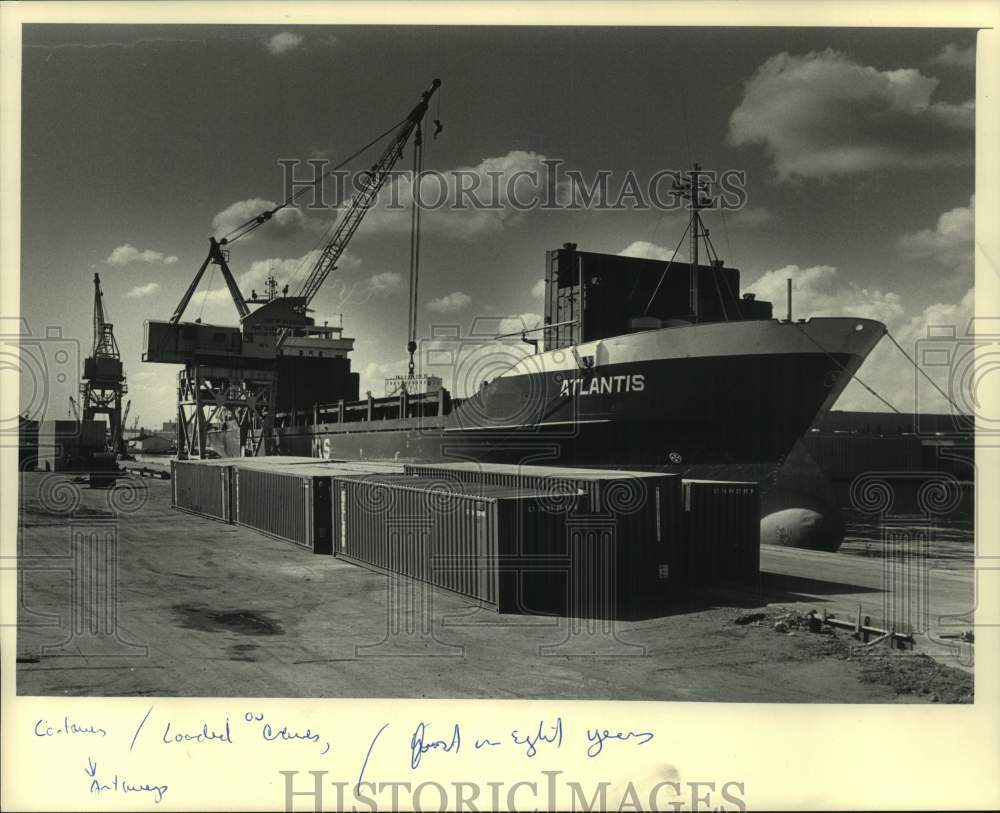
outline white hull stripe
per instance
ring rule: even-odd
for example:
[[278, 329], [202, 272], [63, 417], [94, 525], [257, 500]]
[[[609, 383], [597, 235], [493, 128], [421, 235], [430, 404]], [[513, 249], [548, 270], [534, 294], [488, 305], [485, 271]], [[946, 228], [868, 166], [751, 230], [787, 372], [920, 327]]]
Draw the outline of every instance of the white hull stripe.
[[790, 323], [773, 320], [760, 320], [692, 325], [639, 332], [582, 344], [569, 348], [548, 351], [521, 359], [500, 376], [505, 377], [577, 371], [589, 357], [595, 370], [605, 366], [656, 361], [738, 356], [830, 353], [866, 357], [885, 333], [885, 325], [873, 320], [836, 317], [817, 317], [802, 323]]

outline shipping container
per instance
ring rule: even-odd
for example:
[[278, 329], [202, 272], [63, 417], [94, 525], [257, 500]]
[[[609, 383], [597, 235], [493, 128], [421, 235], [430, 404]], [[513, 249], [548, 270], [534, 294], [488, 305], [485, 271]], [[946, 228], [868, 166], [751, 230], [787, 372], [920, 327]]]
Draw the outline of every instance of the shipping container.
[[[232, 521], [236, 523], [322, 554], [333, 554], [331, 538], [332, 507], [330, 478], [335, 474], [343, 476], [372, 473], [372, 469], [344, 464], [329, 464], [306, 458], [258, 458], [230, 459], [232, 498]], [[383, 466], [382, 471], [391, 470], [399, 467]]]
[[681, 506], [681, 478], [676, 474], [608, 469], [465, 462], [426, 464], [403, 464], [407, 473], [440, 479], [537, 490], [545, 495], [544, 500], [557, 508], [567, 495], [582, 493], [584, 499], [577, 503], [577, 510], [588, 515], [603, 515], [615, 519], [617, 536], [635, 557], [645, 557], [643, 566], [652, 568], [661, 580], [669, 580], [672, 563], [680, 554], [678, 549], [683, 541], [683, 514]]
[[376, 571], [406, 576], [461, 595], [497, 612], [540, 613], [610, 618], [630, 612], [649, 602], [657, 592], [659, 578], [655, 535], [625, 537], [622, 523], [610, 515], [592, 515], [581, 510], [587, 500], [581, 490], [561, 492], [559, 501], [553, 501], [551, 492], [433, 477], [371, 475], [333, 478], [335, 555]]
[[224, 458], [217, 461], [232, 464], [238, 464], [242, 466], [267, 467], [298, 465], [309, 465], [326, 462], [318, 458], [301, 456], [265, 455], [263, 456], [253, 456]]
[[226, 522], [232, 522], [230, 467], [232, 460], [171, 460], [172, 505], [177, 509]]
[[685, 543], [676, 562], [679, 578], [690, 584], [712, 584], [720, 582], [757, 582], [760, 569], [759, 486], [753, 482], [683, 479], [683, 499], [685, 530]]

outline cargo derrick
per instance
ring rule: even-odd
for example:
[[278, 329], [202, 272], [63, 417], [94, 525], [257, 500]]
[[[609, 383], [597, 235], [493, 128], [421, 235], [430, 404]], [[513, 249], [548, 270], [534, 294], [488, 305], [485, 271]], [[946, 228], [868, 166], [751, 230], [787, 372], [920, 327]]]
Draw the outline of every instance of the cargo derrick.
[[[358, 375], [351, 372], [347, 355], [353, 347], [353, 339], [342, 337], [342, 327], [316, 326], [308, 307], [341, 256], [389, 176], [413, 132], [417, 151], [421, 141], [421, 124], [440, 81], [436, 78], [409, 115], [328, 173], [333, 172], [391, 133], [391, 141], [362, 179], [362, 186], [340, 219], [295, 296], [277, 295], [277, 286], [269, 284], [269, 297], [244, 299], [229, 266], [228, 246], [270, 221], [277, 212], [293, 203], [303, 189], [220, 238], [210, 237], [209, 252], [168, 322], [147, 321], [143, 361], [185, 365], [178, 375], [178, 458], [205, 458], [208, 429], [214, 421], [231, 420], [238, 429], [242, 455], [265, 454], [273, 450], [273, 427], [277, 411], [296, 413], [309, 410], [318, 402], [358, 399]], [[239, 315], [240, 327], [182, 321], [183, 315], [208, 266], [218, 266]], [[248, 305], [265, 303], [252, 312]]]
[[[108, 452], [125, 455], [126, 451], [123, 435], [122, 397], [128, 390], [122, 362], [113, 331], [113, 324], [107, 321], [99, 275], [94, 273], [94, 306], [93, 311], [94, 341], [91, 355], [85, 359], [83, 376], [80, 386], [80, 391], [83, 421], [93, 421], [98, 414], [107, 415], [109, 424]], [[70, 398], [74, 413], [77, 408]]]

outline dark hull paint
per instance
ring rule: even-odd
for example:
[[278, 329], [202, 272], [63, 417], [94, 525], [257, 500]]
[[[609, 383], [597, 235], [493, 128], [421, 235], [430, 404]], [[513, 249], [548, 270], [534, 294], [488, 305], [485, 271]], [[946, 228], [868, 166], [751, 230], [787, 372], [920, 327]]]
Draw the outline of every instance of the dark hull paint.
[[672, 470], [708, 476], [759, 480], [778, 464], [824, 408], [828, 408], [841, 390], [862, 359], [857, 356], [793, 353], [750, 356], [680, 358], [604, 366], [596, 372], [549, 373], [498, 378], [447, 416], [398, 422], [358, 422], [277, 429], [275, 453], [352, 460], [434, 461], [468, 459], [490, 462], [543, 462], [556, 465], [585, 465]]

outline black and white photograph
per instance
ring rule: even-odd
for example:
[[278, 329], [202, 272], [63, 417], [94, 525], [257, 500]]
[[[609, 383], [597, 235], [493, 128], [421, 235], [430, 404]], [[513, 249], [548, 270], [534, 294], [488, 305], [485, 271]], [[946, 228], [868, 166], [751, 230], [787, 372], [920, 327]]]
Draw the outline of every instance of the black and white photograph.
[[[16, 669], [7, 672], [18, 698], [142, 699], [137, 728], [116, 733], [130, 752], [148, 742], [191, 752], [252, 736], [326, 754], [315, 725], [255, 716], [253, 699], [547, 701], [502, 731], [417, 721], [385, 732], [406, 746], [407, 773], [444, 764], [455, 752], [512, 749], [539, 762], [566, 742], [589, 758], [646, 759], [667, 735], [633, 722], [574, 727], [555, 709], [569, 701], [825, 706], [978, 706], [976, 639], [982, 628], [977, 515], [984, 500], [976, 435], [996, 432], [986, 392], [998, 330], [976, 286], [978, 29], [971, 25], [905, 27], [465, 24], [257, 22], [35, 22], [20, 24], [19, 222], [16, 302], [3, 301], [3, 378], [18, 411], [3, 415], [4, 477], [16, 515], [15, 567], [3, 577], [16, 594]], [[131, 775], [88, 752], [69, 809], [170, 805], [165, 777]], [[747, 810], [752, 792], [725, 780], [694, 796], [676, 779], [675, 809]], [[101, 721], [57, 712], [30, 721], [35, 739], [104, 736]], [[224, 721], [170, 716], [156, 698], [243, 698]], [[360, 787], [380, 756], [377, 733], [365, 731], [345, 780]], [[371, 809], [440, 809], [371, 792]], [[268, 810], [293, 797], [277, 773]]]

